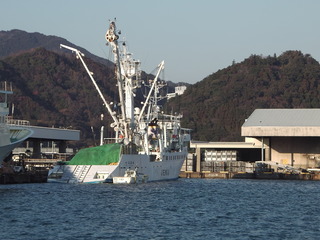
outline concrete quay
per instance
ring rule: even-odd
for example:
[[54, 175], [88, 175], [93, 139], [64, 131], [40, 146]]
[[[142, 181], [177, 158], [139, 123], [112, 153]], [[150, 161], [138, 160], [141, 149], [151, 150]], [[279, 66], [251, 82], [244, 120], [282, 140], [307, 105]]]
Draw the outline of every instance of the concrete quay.
[[180, 172], [180, 173], [179, 177], [184, 178], [193, 178], [216, 179], [250, 179], [283, 180], [320, 180], [320, 174], [318, 173], [298, 173], [300, 174], [288, 173], [266, 172], [247, 173], [241, 172]]
[[40, 171], [30, 171], [19, 173], [0, 173], [0, 184], [13, 184], [32, 183], [46, 183], [47, 181], [48, 170], [42, 170]]

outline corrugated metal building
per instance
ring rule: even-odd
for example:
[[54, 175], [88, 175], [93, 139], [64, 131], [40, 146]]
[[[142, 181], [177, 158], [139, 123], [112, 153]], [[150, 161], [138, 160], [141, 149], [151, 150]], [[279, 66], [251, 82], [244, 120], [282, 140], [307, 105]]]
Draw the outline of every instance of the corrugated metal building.
[[245, 122], [242, 126], [241, 130], [241, 134], [246, 140], [244, 141], [262, 145], [263, 152], [262, 156], [262, 160], [277, 162], [281, 164], [288, 164], [295, 167], [307, 168], [320, 167], [320, 109], [256, 109]]

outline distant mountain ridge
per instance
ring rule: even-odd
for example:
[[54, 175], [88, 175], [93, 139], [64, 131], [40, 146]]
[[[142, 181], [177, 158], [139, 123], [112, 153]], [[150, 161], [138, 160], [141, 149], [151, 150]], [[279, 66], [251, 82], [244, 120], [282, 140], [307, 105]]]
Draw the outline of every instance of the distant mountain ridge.
[[[60, 48], [60, 43], [77, 49], [84, 53], [86, 57], [90, 58], [94, 61], [98, 63], [104, 64], [112, 68], [114, 67], [114, 63], [106, 59], [97, 56], [91, 53], [85, 49], [72, 43], [65, 39], [60, 37], [49, 35], [49, 36], [37, 32], [31, 33], [21, 30], [16, 29], [8, 31], [0, 31], [0, 60], [10, 56], [28, 52], [32, 49], [43, 48], [49, 51], [52, 51], [60, 55], [67, 54], [72, 54], [68, 51], [64, 50]], [[175, 83], [171, 81], [167, 81], [168, 88], [169, 92], [173, 92], [175, 86], [184, 85], [188, 86], [191, 84], [181, 82]], [[143, 76], [147, 76], [151, 77], [151, 75], [143, 72]]]
[[55, 36], [48, 36], [37, 32], [29, 33], [25, 31], [15, 29], [8, 31], [0, 31], [0, 60], [11, 55], [16, 54], [22, 53], [31, 49], [35, 48], [39, 48], [41, 47], [47, 50], [55, 52], [59, 54], [64, 53], [60, 48], [60, 44], [67, 45], [78, 49], [82, 52], [88, 57], [92, 59], [97, 62], [111, 66], [113, 63], [108, 60], [101, 58], [78, 46], [70, 42], [63, 38]]

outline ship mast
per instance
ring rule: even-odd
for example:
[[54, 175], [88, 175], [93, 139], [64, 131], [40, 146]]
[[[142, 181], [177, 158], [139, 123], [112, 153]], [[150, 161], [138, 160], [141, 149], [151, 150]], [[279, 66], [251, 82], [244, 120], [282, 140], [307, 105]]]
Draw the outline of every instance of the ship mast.
[[[159, 76], [164, 67], [164, 60], [159, 64], [157, 73], [141, 110], [136, 112], [136, 117], [134, 110], [134, 98], [135, 94], [134, 92], [135, 88], [140, 87], [141, 79], [140, 61], [133, 59], [131, 54], [126, 50], [128, 49], [124, 41], [120, 48], [118, 41], [119, 36], [116, 33], [116, 29], [115, 22], [111, 22], [105, 36], [106, 39], [111, 46], [113, 51], [116, 68], [116, 75], [121, 111], [120, 116], [116, 116], [116, 113], [111, 108], [110, 104], [105, 99], [102, 93], [82, 57], [85, 55], [77, 49], [61, 44], [59, 46], [68, 49], [76, 53], [77, 58], [80, 59], [87, 72], [104, 103], [109, 113], [115, 122], [111, 124], [116, 133], [116, 138], [124, 138], [124, 143], [134, 142], [137, 144], [136, 139], [134, 139], [134, 134], [140, 134], [145, 131], [144, 124], [140, 125], [143, 122], [149, 124], [152, 118], [157, 118], [157, 110], [156, 108], [158, 88], [157, 83]], [[148, 111], [145, 110], [148, 105]], [[122, 136], [118, 136], [120, 132]]]
[[114, 56], [114, 60], [116, 65], [116, 71], [117, 81], [121, 111], [121, 116], [120, 121], [124, 128], [124, 138], [125, 138], [129, 139], [127, 121], [126, 122], [127, 117], [126, 115], [124, 97], [124, 93], [123, 89], [125, 85], [122, 76], [122, 69], [120, 63], [120, 56], [119, 51], [118, 40], [119, 36], [116, 33], [116, 29], [115, 22], [111, 22], [108, 30], [105, 37], [108, 42], [109, 42], [113, 49]]
[[140, 78], [141, 74], [140, 67], [140, 61], [132, 59], [132, 55], [127, 51], [127, 47], [124, 41], [122, 44], [121, 49], [120, 48], [118, 40], [119, 36], [117, 35], [115, 22], [111, 22], [108, 29], [105, 37], [107, 41], [111, 46], [113, 50], [114, 57], [114, 61], [116, 65], [116, 73], [120, 104], [121, 106], [121, 116], [120, 121], [124, 128], [124, 138], [132, 142], [133, 135], [136, 129], [134, 114], [134, 89], [140, 85]]

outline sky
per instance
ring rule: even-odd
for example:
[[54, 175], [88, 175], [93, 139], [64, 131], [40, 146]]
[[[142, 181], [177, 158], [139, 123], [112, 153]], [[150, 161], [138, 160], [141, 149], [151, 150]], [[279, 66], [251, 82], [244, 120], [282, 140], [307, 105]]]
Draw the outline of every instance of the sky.
[[234, 60], [237, 64], [253, 54], [265, 56], [279, 55], [288, 50], [299, 50], [305, 54], [309, 54], [320, 62], [320, 32], [318, 24], [320, 20], [320, 1], [316, 0], [120, 0], [22, 0], [0, 0], [1, 5], [0, 24], [0, 30], [20, 29], [29, 32], [37, 32], [64, 38], [98, 56], [114, 60], [104, 38], [110, 20], [116, 19], [117, 28], [121, 31], [120, 40], [126, 40], [130, 51], [134, 57], [142, 62], [142, 70], [151, 73], [161, 61], [165, 61], [164, 79], [169, 81], [178, 82], [196, 83], [212, 73], [230, 66]]

